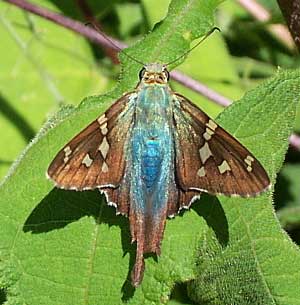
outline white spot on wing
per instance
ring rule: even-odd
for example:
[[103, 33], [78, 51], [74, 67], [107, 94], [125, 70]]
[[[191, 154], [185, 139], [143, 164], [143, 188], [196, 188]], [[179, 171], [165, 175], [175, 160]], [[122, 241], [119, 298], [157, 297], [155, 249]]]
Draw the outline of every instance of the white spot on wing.
[[244, 160], [244, 161], [247, 165], [247, 171], [250, 172], [252, 171], [252, 163], [254, 160], [254, 158], [252, 156], [248, 155]]
[[107, 122], [104, 123], [104, 124], [100, 126], [100, 128], [102, 135], [106, 135], [108, 133]]
[[227, 161], [225, 160], [223, 160], [223, 161], [218, 167], [220, 173], [222, 174], [226, 172], [227, 171], [231, 171], [231, 169]]
[[64, 149], [65, 156], [64, 159], [64, 163], [67, 163], [69, 159], [69, 157], [72, 152], [71, 148], [69, 147], [71, 146], [66, 146]]
[[203, 177], [207, 174], [206, 173], [203, 165], [198, 171], [197, 174], [199, 177]]
[[67, 155], [71, 154], [72, 150], [71, 151], [70, 146], [66, 146], [64, 149], [65, 154]]
[[99, 124], [100, 125], [101, 125], [107, 121], [109, 119], [107, 119], [105, 114], [104, 114], [97, 119], [97, 120]]
[[210, 119], [208, 123], [205, 125], [208, 127], [213, 131], [215, 131], [215, 130], [218, 126], [214, 121]]
[[99, 150], [101, 153], [104, 159], [105, 159], [108, 153], [109, 149], [109, 145], [106, 137], [104, 137], [100, 146], [99, 145]]
[[209, 141], [214, 133], [214, 131], [208, 128], [206, 128], [206, 130], [204, 134], [203, 133], [203, 137], [205, 138], [205, 140]]
[[109, 170], [107, 163], [104, 161], [102, 165], [102, 169], [101, 167], [102, 172], [106, 173], [107, 171], [108, 173], [108, 168]]
[[83, 163], [86, 167], [90, 167], [93, 161], [90, 157], [88, 153], [87, 153], [82, 161], [82, 165]]
[[207, 142], [205, 142], [205, 143], [199, 150], [200, 157], [203, 165], [204, 163], [205, 165], [205, 163], [210, 156], [212, 156], [212, 153]]

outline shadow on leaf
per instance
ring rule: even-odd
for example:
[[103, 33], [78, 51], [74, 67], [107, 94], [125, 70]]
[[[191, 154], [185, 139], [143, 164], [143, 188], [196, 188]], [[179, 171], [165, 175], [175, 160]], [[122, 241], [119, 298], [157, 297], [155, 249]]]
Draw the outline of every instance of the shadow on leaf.
[[130, 283], [130, 273], [135, 260], [136, 245], [131, 243], [128, 218], [121, 216], [116, 216], [115, 208], [108, 206], [105, 201], [105, 197], [100, 194], [98, 190], [81, 192], [63, 190], [54, 188], [36, 207], [28, 217], [23, 227], [23, 231], [35, 234], [45, 233], [50, 231], [64, 228], [69, 224], [78, 220], [83, 217], [88, 216], [94, 217], [97, 224], [103, 223], [112, 226], [119, 226], [121, 231], [122, 248], [125, 256], [129, 252], [129, 269], [127, 278], [124, 283], [122, 290], [125, 299], [129, 299], [134, 294], [134, 290]]
[[193, 305], [197, 303], [195, 303], [189, 299], [187, 291], [187, 283], [176, 283], [172, 290], [170, 298], [170, 300], [173, 300], [179, 304], [184, 304], [188, 305], [189, 304]]
[[4, 304], [7, 300], [7, 293], [5, 289], [0, 289], [0, 305]]
[[199, 216], [203, 217], [207, 224], [214, 232], [218, 241], [222, 247], [226, 247], [228, 243], [229, 239], [229, 235], [228, 224], [226, 216], [224, 211], [217, 197], [211, 196], [207, 194], [203, 193], [201, 197], [200, 201], [195, 202], [192, 206], [192, 208]]
[[31, 232], [34, 234], [45, 233], [56, 229], [60, 229], [75, 221], [76, 221], [85, 216], [92, 216], [96, 219], [98, 218], [101, 208], [102, 201], [98, 191], [90, 192], [86, 192], [66, 191], [58, 189], [53, 189], [35, 208], [31, 213], [24, 224], [23, 231], [26, 232]]
[[7, 101], [0, 93], [0, 113], [10, 121], [16, 128], [25, 140], [27, 141], [31, 140], [34, 136], [35, 135], [35, 131], [21, 114], [15, 109], [10, 105], [9, 101]]

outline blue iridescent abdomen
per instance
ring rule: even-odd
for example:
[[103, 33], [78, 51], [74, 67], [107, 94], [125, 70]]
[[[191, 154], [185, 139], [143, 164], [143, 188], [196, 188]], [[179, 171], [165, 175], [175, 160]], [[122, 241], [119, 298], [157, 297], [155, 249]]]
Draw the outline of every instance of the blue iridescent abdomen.
[[142, 158], [142, 162], [141, 166], [142, 172], [142, 181], [143, 179], [147, 188], [148, 189], [150, 189], [154, 186], [158, 176], [159, 176], [161, 165], [162, 159], [162, 155], [161, 148], [157, 139], [148, 139], [150, 140], [146, 140], [143, 151]]

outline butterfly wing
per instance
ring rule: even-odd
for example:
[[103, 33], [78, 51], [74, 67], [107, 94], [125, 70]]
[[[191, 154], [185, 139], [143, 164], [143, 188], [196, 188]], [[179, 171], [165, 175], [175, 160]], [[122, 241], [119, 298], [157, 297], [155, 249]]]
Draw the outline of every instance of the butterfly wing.
[[176, 172], [178, 183], [183, 190], [196, 190], [206, 192], [213, 194], [236, 195], [247, 197], [256, 195], [267, 189], [271, 183], [265, 170], [256, 158], [239, 142], [188, 100], [179, 94], [175, 94], [174, 116], [176, 147]]
[[125, 166], [125, 163], [123, 151], [133, 119], [135, 93], [130, 93], [125, 95], [118, 100], [102, 115], [77, 135], [66, 145], [58, 153], [50, 165], [47, 172], [49, 178], [55, 181], [57, 187], [67, 189], [81, 190], [98, 188], [104, 186], [116, 187], [122, 179]]

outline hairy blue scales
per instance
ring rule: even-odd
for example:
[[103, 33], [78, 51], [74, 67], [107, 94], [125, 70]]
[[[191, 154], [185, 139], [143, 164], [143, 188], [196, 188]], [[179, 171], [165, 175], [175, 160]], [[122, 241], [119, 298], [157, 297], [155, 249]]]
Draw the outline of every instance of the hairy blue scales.
[[131, 132], [131, 139], [129, 147], [129, 156], [131, 168], [131, 189], [134, 208], [141, 213], [145, 213], [158, 214], [163, 207], [164, 209], [167, 203], [169, 183], [174, 174], [174, 144], [172, 130], [172, 97], [167, 86], [155, 84], [147, 84], [140, 89], [135, 100], [135, 116], [134, 125]]

